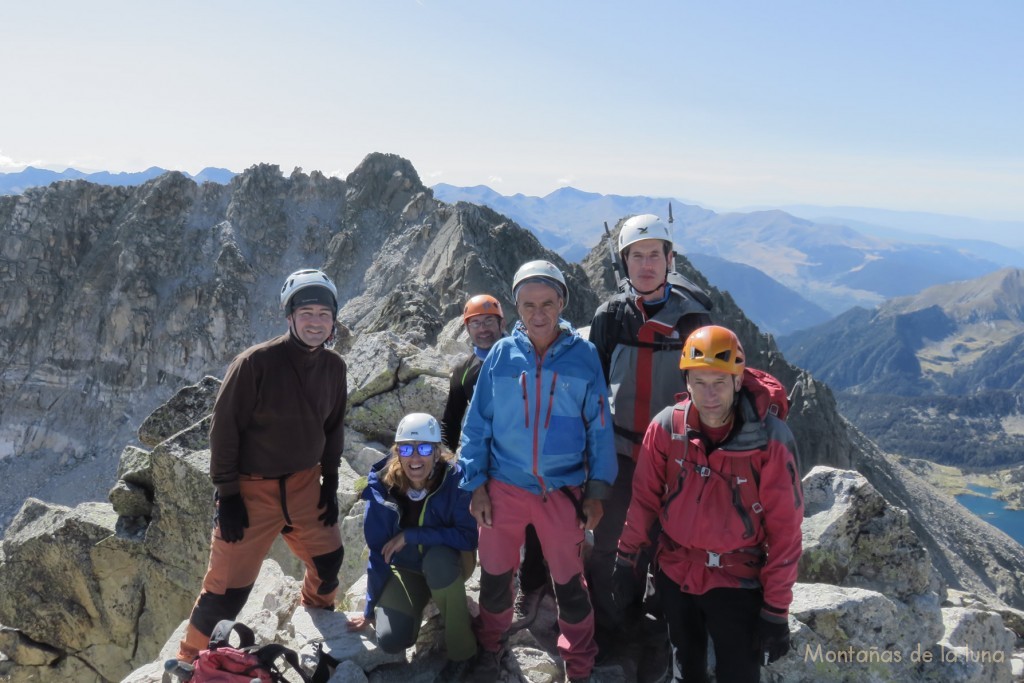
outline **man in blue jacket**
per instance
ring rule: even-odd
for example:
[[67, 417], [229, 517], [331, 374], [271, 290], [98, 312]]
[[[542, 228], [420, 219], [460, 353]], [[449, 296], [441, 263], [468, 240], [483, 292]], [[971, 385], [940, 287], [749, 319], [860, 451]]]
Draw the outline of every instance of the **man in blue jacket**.
[[589, 681], [597, 650], [594, 640], [594, 617], [583, 573], [582, 547], [585, 531], [593, 531], [603, 515], [602, 503], [615, 479], [617, 466], [605, 379], [595, 347], [559, 317], [569, 296], [563, 274], [548, 261], [531, 261], [520, 267], [513, 280], [513, 294], [520, 319], [511, 336], [497, 341], [484, 361], [463, 429], [459, 456], [464, 469], [461, 487], [472, 492], [471, 510], [480, 527], [479, 555], [481, 568], [480, 613], [477, 635], [482, 651], [473, 672], [473, 680], [496, 681], [505, 655], [503, 639], [513, 617], [513, 581], [527, 524], [535, 527], [555, 586], [560, 634], [557, 644], [570, 682]]

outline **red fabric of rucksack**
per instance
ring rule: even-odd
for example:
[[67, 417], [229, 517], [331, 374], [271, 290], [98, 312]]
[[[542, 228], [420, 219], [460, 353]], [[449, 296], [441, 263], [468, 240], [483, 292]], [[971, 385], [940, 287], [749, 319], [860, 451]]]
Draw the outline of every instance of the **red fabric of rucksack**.
[[[259, 646], [255, 645], [255, 635], [249, 627], [239, 622], [222, 620], [214, 628], [208, 649], [201, 651], [193, 666], [192, 676], [188, 679], [190, 683], [278, 683], [286, 681], [277, 665], [277, 659], [283, 659], [304, 683], [310, 683], [310, 679], [301, 668], [296, 652], [276, 643]], [[229, 641], [232, 631], [238, 635], [239, 643], [237, 647], [231, 645]]]
[[776, 377], [764, 371], [749, 367], [745, 367], [742, 386], [755, 396], [757, 412], [761, 415], [768, 413], [774, 414], [782, 420], [786, 420], [789, 410], [789, 400], [785, 387]]
[[269, 669], [253, 652], [228, 646], [201, 651], [198, 658], [194, 663], [194, 671], [189, 683], [251, 683], [255, 680], [261, 683], [274, 683]]

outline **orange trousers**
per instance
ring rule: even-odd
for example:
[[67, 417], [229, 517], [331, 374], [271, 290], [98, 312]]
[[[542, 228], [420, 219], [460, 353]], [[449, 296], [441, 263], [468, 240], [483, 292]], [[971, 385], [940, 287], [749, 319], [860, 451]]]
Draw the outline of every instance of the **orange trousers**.
[[343, 555], [340, 529], [338, 525], [326, 527], [318, 517], [324, 510], [317, 508], [320, 494], [320, 471], [317, 467], [290, 475], [284, 479], [267, 479], [244, 475], [240, 479], [240, 490], [248, 515], [249, 525], [240, 541], [229, 543], [221, 539], [219, 526], [214, 526], [209, 564], [202, 585], [202, 590], [193, 608], [185, 638], [180, 641], [178, 659], [192, 662], [200, 651], [208, 647], [210, 634], [219, 620], [234, 619], [244, 606], [265, 558], [278, 534], [282, 534], [291, 551], [306, 565], [301, 592], [301, 605], [317, 608], [333, 609]]

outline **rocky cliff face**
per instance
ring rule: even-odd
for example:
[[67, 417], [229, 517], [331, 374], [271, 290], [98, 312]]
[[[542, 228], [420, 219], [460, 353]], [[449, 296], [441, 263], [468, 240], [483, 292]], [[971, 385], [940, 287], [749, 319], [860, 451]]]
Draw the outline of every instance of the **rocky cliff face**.
[[120, 446], [131, 441], [141, 420], [180, 387], [207, 374], [219, 374], [238, 350], [285, 329], [276, 298], [283, 276], [299, 267], [322, 266], [339, 286], [340, 321], [354, 333], [396, 328], [412, 341], [431, 344], [470, 294], [491, 291], [512, 311], [510, 281], [521, 261], [546, 257], [563, 267], [573, 291], [567, 318], [585, 325], [597, 303], [580, 268], [543, 249], [533, 236], [492, 211], [466, 204], [451, 206], [435, 201], [407, 160], [374, 153], [344, 180], [296, 171], [286, 177], [274, 166], [255, 166], [225, 185], [197, 184], [179, 173], [168, 173], [137, 188], [110, 187], [70, 180], [0, 200], [0, 356], [0, 526], [4, 525], [27, 495], [68, 504], [101, 498], [115, 469]]

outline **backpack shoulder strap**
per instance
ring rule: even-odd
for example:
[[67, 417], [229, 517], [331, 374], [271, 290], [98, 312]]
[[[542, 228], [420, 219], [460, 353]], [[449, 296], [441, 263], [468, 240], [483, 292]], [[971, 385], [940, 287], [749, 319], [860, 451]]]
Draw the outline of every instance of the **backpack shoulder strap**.
[[607, 312], [610, 318], [614, 319], [614, 324], [610, 324], [606, 323], [604, 330], [605, 334], [604, 345], [609, 354], [620, 341], [619, 336], [626, 307], [625, 294], [620, 293], [614, 296], [608, 303]]
[[673, 271], [668, 273], [667, 281], [674, 288], [678, 288], [683, 290], [699, 303], [709, 312], [713, 309], [713, 302], [710, 297], [704, 290], [684, 276], [677, 272]]
[[248, 626], [242, 623], [231, 620], [222, 620], [217, 623], [212, 632], [210, 638], [209, 649], [216, 649], [222, 647], [230, 647], [230, 637], [232, 632], [237, 633], [240, 641], [238, 650], [255, 645], [255, 634]]
[[311, 683], [311, 679], [301, 667], [297, 653], [293, 650], [277, 643], [271, 643], [260, 647], [254, 650], [255, 656], [270, 670], [272, 678], [278, 683], [290, 683], [277, 666], [276, 661], [282, 657], [298, 674], [304, 683]]
[[671, 422], [671, 441], [675, 441], [679, 439], [679, 435], [685, 435], [686, 431], [686, 411], [679, 407], [678, 401], [673, 407]]
[[744, 538], [750, 538], [754, 536], [758, 527], [762, 526], [762, 519], [763, 507], [760, 501], [759, 491], [760, 473], [754, 469], [751, 455], [729, 458], [729, 471], [728, 476], [731, 480], [729, 483], [733, 493], [733, 505], [743, 522], [745, 529]]

